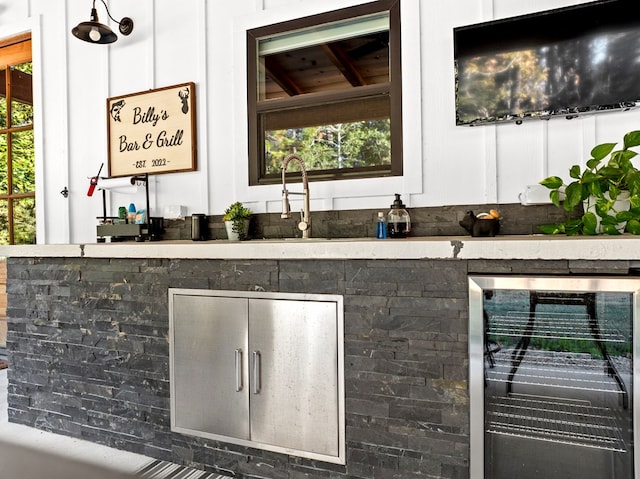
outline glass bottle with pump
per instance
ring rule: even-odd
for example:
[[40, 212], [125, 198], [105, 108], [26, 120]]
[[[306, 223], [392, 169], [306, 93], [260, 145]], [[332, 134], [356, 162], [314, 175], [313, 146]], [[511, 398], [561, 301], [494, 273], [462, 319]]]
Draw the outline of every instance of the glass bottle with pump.
[[387, 222], [388, 226], [388, 235], [392, 238], [405, 238], [409, 233], [411, 228], [410, 217], [405, 206], [400, 198], [400, 194], [395, 194], [395, 199], [388, 214], [388, 218]]

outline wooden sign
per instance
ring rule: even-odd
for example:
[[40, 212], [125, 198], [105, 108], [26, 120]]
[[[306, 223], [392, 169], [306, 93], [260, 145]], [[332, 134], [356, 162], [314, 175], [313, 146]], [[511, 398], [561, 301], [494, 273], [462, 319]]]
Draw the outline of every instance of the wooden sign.
[[197, 168], [195, 83], [186, 83], [107, 99], [108, 133], [108, 164], [110, 177], [128, 176], [146, 173], [153, 174], [193, 171]]

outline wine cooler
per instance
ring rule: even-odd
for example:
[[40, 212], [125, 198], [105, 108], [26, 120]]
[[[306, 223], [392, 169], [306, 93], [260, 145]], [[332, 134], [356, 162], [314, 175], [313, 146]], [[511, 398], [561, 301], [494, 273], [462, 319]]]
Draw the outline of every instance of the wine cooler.
[[469, 280], [470, 426], [470, 479], [623, 479], [640, 478], [634, 443], [637, 423], [635, 401], [635, 361], [638, 345], [635, 322], [640, 320], [639, 307], [640, 278], [592, 277], [471, 276]]

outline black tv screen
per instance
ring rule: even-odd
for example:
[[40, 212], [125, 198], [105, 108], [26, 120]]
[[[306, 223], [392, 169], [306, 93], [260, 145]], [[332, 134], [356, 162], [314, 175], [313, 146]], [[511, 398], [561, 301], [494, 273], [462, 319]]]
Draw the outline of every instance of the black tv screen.
[[505, 121], [519, 122], [532, 118], [547, 119], [557, 114], [570, 118], [585, 113], [631, 108], [640, 105], [640, 0], [609, 0], [590, 3], [462, 27], [454, 28], [454, 54], [456, 74], [456, 124], [461, 125], [474, 125]]

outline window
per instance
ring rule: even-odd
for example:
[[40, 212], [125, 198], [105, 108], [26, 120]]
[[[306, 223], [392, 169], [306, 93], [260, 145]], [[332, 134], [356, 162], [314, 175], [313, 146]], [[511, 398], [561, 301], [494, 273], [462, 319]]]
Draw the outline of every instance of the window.
[[28, 244], [35, 243], [35, 171], [31, 46], [30, 33], [0, 42], [0, 244]]
[[294, 151], [303, 158], [310, 178], [315, 180], [392, 176], [402, 175], [402, 120], [399, 0], [383, 0], [254, 29], [247, 30], [249, 141], [249, 185], [275, 183], [281, 180], [280, 165], [285, 156]]

